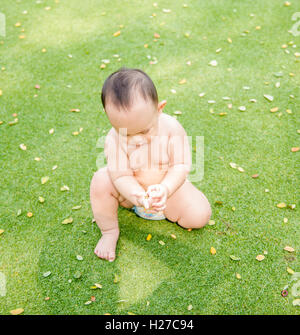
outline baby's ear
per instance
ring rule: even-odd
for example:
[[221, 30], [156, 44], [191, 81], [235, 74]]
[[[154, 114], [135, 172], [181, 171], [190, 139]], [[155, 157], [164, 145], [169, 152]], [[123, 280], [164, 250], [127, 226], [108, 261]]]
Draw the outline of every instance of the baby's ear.
[[161, 112], [162, 112], [163, 108], [166, 106], [167, 102], [168, 101], [165, 100], [161, 101], [158, 105], [158, 111]]

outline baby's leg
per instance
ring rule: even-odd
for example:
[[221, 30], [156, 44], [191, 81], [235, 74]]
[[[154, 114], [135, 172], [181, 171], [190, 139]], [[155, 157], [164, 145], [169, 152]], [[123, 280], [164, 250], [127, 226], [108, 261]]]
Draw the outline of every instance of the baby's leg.
[[119, 204], [127, 208], [131, 208], [133, 205], [129, 201], [124, 199], [118, 192], [114, 186], [111, 180], [106, 167], [98, 170], [94, 175], [91, 182], [90, 191], [90, 198], [93, 214], [97, 224], [101, 231], [102, 235], [94, 251], [98, 257], [111, 261], [115, 260], [115, 252], [117, 241], [119, 236], [118, 217], [118, 208]]
[[182, 186], [169, 197], [166, 203], [166, 207], [164, 211], [164, 215], [171, 221], [176, 222], [181, 226], [185, 228], [200, 228], [204, 226], [209, 221], [211, 214], [211, 208], [209, 203], [207, 199], [202, 192], [197, 189], [190, 181], [186, 180]]

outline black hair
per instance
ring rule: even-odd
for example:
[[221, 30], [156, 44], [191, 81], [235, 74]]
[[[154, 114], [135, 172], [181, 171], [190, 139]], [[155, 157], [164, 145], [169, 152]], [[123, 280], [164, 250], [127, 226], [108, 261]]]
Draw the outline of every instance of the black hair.
[[102, 104], [105, 110], [105, 105], [108, 100], [118, 109], [122, 108], [128, 110], [132, 106], [134, 93], [138, 92], [142, 95], [145, 101], [151, 100], [156, 107], [158, 103], [158, 98], [157, 91], [152, 80], [146, 73], [141, 70], [137, 69], [132, 69], [123, 67], [118, 70], [110, 75], [105, 81], [102, 88], [101, 96]]

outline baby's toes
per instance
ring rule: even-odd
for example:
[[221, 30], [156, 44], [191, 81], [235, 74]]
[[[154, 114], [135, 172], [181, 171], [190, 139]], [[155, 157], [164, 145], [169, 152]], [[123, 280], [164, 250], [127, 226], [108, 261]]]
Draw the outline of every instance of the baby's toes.
[[100, 257], [99, 251], [97, 247], [94, 249], [94, 253], [99, 257]]
[[110, 262], [113, 262], [115, 258], [115, 252], [109, 252], [108, 259]]

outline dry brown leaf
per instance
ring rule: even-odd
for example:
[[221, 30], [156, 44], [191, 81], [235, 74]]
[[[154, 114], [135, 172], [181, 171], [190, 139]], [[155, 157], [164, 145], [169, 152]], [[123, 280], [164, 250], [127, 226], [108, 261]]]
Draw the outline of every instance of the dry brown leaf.
[[285, 249], [283, 250], [290, 252], [294, 252], [295, 250], [293, 247], [287, 246], [283, 248]]

